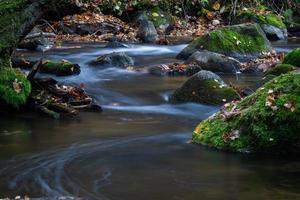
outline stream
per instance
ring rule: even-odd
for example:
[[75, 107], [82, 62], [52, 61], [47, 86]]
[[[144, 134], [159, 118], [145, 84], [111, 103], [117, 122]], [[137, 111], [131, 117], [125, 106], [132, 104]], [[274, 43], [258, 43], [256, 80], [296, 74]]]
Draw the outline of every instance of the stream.
[[[132, 45], [128, 48], [107, 48], [100, 44], [65, 44], [65, 46], [48, 51], [44, 54], [21, 51], [17, 54], [32, 58], [44, 57], [55, 60], [66, 59], [79, 64], [82, 70], [80, 76], [54, 77], [65, 84], [84, 84], [86, 90], [103, 108], [103, 113], [83, 112], [74, 119], [53, 120], [48, 118], [26, 113], [18, 115], [1, 113], [0, 120], [0, 197], [13, 197], [17, 195], [28, 195], [32, 197], [55, 197], [64, 196], [81, 197], [87, 199], [120, 200], [190, 200], [201, 199], [205, 200], [266, 199], [300, 199], [300, 160], [223, 152], [203, 146], [190, 144], [192, 129], [202, 120], [217, 112], [219, 107], [192, 103], [176, 105], [168, 104], [168, 96], [185, 81], [187, 77], [160, 77], [152, 76], [143, 71], [137, 72], [114, 68], [105, 68], [89, 66], [87, 62], [100, 55], [112, 52], [124, 51], [134, 58], [136, 66], [149, 66], [176, 62], [175, 57], [186, 45], [167, 46], [151, 45]], [[261, 77], [252, 75], [229, 76], [220, 74], [225, 82], [256, 89], [261, 83]], [[278, 51], [287, 52], [298, 46], [299, 42], [273, 44]]]

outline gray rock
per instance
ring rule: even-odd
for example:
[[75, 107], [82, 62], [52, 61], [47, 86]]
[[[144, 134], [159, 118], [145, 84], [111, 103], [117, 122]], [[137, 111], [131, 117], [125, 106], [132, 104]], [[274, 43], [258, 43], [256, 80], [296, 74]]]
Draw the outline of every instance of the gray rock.
[[138, 30], [137, 37], [141, 39], [143, 42], [148, 43], [154, 43], [158, 38], [158, 34], [154, 25], [153, 22], [149, 21], [140, 21], [139, 27]]
[[237, 60], [231, 57], [227, 57], [227, 56], [221, 54], [208, 51], [204, 50], [206, 51], [198, 51], [191, 55], [186, 62], [186, 63], [191, 64], [189, 63], [194, 63], [201, 67], [204, 70], [208, 70], [214, 72], [231, 73], [235, 74], [236, 72], [240, 71], [241, 63]]
[[119, 67], [126, 68], [126, 67], [134, 65], [134, 60], [129, 56], [123, 52], [113, 52], [113, 53], [100, 56], [90, 62], [91, 65], [107, 65]]
[[270, 25], [265, 24], [261, 24], [261, 26], [263, 30], [266, 34], [268, 39], [273, 41], [280, 40], [286, 40], [288, 37], [287, 29], [285, 28], [280, 28]]
[[188, 79], [185, 83], [172, 94], [170, 98], [170, 102], [175, 103], [184, 103], [189, 102], [202, 103], [207, 104], [220, 105], [233, 100], [239, 98], [239, 96], [234, 89], [226, 85], [220, 77], [212, 72], [208, 71], [202, 70]]

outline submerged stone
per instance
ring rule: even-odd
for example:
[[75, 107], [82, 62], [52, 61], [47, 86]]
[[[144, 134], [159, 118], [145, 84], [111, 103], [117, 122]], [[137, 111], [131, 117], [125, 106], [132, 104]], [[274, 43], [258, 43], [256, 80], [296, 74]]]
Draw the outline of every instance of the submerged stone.
[[123, 52], [114, 52], [112, 53], [100, 56], [90, 62], [91, 65], [96, 65], [94, 66], [101, 65], [107, 65], [119, 67], [126, 68], [129, 66], [135, 65], [134, 64], [134, 60], [129, 56], [125, 53]]

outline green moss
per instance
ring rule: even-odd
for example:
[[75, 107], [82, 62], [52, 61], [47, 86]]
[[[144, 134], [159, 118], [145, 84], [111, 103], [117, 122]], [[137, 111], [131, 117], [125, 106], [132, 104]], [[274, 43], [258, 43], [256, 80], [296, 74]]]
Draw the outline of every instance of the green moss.
[[175, 91], [171, 98], [171, 101], [175, 103], [192, 102], [198, 103], [202, 103], [216, 105], [221, 105], [227, 102], [229, 102], [235, 99], [239, 99], [240, 98], [236, 91], [230, 87], [222, 85], [217, 81], [215, 80], [204, 80], [203, 81], [199, 81], [196, 85], [192, 82], [187, 82], [179, 89]]
[[21, 26], [22, 22], [23, 19], [26, 18], [26, 13], [23, 13], [22, 10], [25, 6], [27, 1], [25, 0], [4, 0], [0, 2], [0, 27], [2, 27], [2, 30], [0, 40], [0, 50], [1, 52], [1, 48], [10, 47], [14, 44], [16, 45], [17, 42], [12, 33], [16, 30], [13, 29], [19, 28]]
[[279, 75], [293, 71], [297, 68], [292, 65], [286, 64], [279, 64], [277, 65], [273, 68], [271, 68], [271, 69], [267, 71], [265, 75], [272, 75], [279, 76]]
[[263, 24], [271, 25], [275, 27], [283, 29], [286, 28], [286, 25], [285, 25], [280, 17], [280, 16], [273, 14], [269, 14], [265, 15], [258, 15], [258, 17], [259, 21]]
[[221, 53], [226, 55], [231, 54], [246, 54], [259, 53], [270, 50], [270, 45], [264, 35], [261, 29], [258, 25], [252, 24], [244, 24], [242, 25], [230, 26], [214, 31], [213, 31], [208, 34], [193, 41], [188, 47], [193, 48], [199, 49], [198, 48], [206, 49], [210, 51]]
[[[299, 153], [300, 149], [299, 139], [300, 121], [299, 115], [300, 113], [300, 75], [289, 73], [280, 76], [270, 81], [261, 88], [257, 90], [257, 92], [238, 103], [235, 111], [238, 111], [238, 114], [224, 119], [224, 114], [229, 112], [233, 105], [223, 111], [219, 112], [214, 116], [200, 123], [193, 133], [193, 142], [201, 144], [206, 144], [218, 148], [234, 151], [240, 151], [244, 152], [249, 151], [254, 152], [277, 153]], [[273, 105], [267, 105], [267, 103], [271, 101]]]
[[238, 22], [255, 22], [259, 24], [264, 24], [271, 25], [278, 28], [282, 29], [286, 28], [286, 26], [282, 20], [280, 16], [273, 14], [258, 14], [251, 12], [243, 12], [239, 14], [237, 18], [238, 18]]
[[[6, 67], [7, 68], [0, 68], [0, 99], [6, 103], [6, 104], [11, 105], [15, 107], [17, 107], [25, 103], [31, 91], [31, 85], [22, 72], [19, 70]], [[14, 82], [21, 86], [21, 90], [19, 92], [14, 89], [14, 85], [13, 87]]]
[[298, 67], [300, 67], [300, 48], [299, 48], [295, 49], [295, 50], [291, 52], [286, 55], [283, 61], [283, 64], [287, 64], [292, 65]]
[[156, 28], [160, 27], [162, 25], [168, 24], [172, 23], [172, 17], [167, 13], [163, 12], [160, 8], [156, 7], [152, 9], [147, 13], [148, 18], [153, 22], [153, 23]]
[[45, 60], [42, 65], [40, 71], [44, 73], [47, 73], [59, 75], [69, 75], [78, 74], [80, 73], [80, 69], [79, 65], [66, 61], [55, 61]]

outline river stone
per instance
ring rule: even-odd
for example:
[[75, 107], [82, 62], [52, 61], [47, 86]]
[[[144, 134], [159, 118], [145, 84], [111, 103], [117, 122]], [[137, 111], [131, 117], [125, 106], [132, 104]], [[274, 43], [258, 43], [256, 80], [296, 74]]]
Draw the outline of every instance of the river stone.
[[241, 23], [246, 23], [250, 22], [253, 23], [257, 23], [259, 24], [269, 40], [273, 41], [282, 40], [286, 40], [288, 37], [287, 29], [280, 16], [273, 14], [258, 14], [247, 11], [238, 15], [237, 19], [233, 22], [238, 24]]
[[239, 24], [241, 25], [228, 26], [218, 29], [207, 34], [201, 37], [197, 38], [192, 42], [184, 49], [180, 53], [177, 57], [179, 59], [186, 59], [190, 56], [197, 51], [201, 51], [206, 50], [213, 52], [219, 53], [228, 56], [236, 58], [241, 61], [246, 61], [255, 58], [264, 52], [272, 52], [272, 47], [265, 34], [261, 28], [258, 24]]
[[263, 24], [261, 26], [264, 31], [266, 34], [268, 39], [272, 41], [281, 40], [286, 40], [288, 37], [288, 33], [286, 28], [279, 28], [271, 25]]
[[201, 67], [195, 64], [188, 64], [186, 67], [182, 68], [171, 68], [167, 65], [163, 65], [155, 66], [150, 67], [148, 71], [149, 73], [149, 74], [157, 76], [191, 76], [202, 70]]
[[299, 136], [300, 124], [300, 97], [300, 75], [288, 73], [272, 79], [265, 84], [249, 97], [245, 98], [239, 102], [233, 102], [225, 107], [219, 112], [200, 123], [195, 130], [193, 134], [193, 142], [228, 151], [260, 153], [277, 154], [282, 156], [282, 154], [299, 156], [300, 150]]
[[213, 72], [202, 70], [188, 79], [184, 84], [173, 93], [170, 98], [170, 102], [175, 103], [182, 103], [191, 102], [209, 104], [216, 105], [220, 105], [233, 100], [239, 98], [239, 95], [231, 87], [227, 86], [221, 78]]
[[186, 63], [194, 63], [201, 67], [204, 70], [208, 70], [214, 72], [231, 73], [235, 74], [236, 72], [240, 71], [241, 63], [237, 60], [235, 59], [221, 54], [208, 51], [204, 50], [206, 51], [197, 51], [189, 57]]
[[152, 21], [146, 20], [141, 20], [139, 24], [139, 26], [137, 36], [140, 39], [144, 42], [147, 43], [154, 43], [158, 38], [158, 34]]
[[126, 67], [134, 65], [134, 60], [129, 56], [123, 52], [114, 52], [112, 53], [100, 56], [90, 62], [91, 65], [107, 65], [119, 67], [126, 68]]

